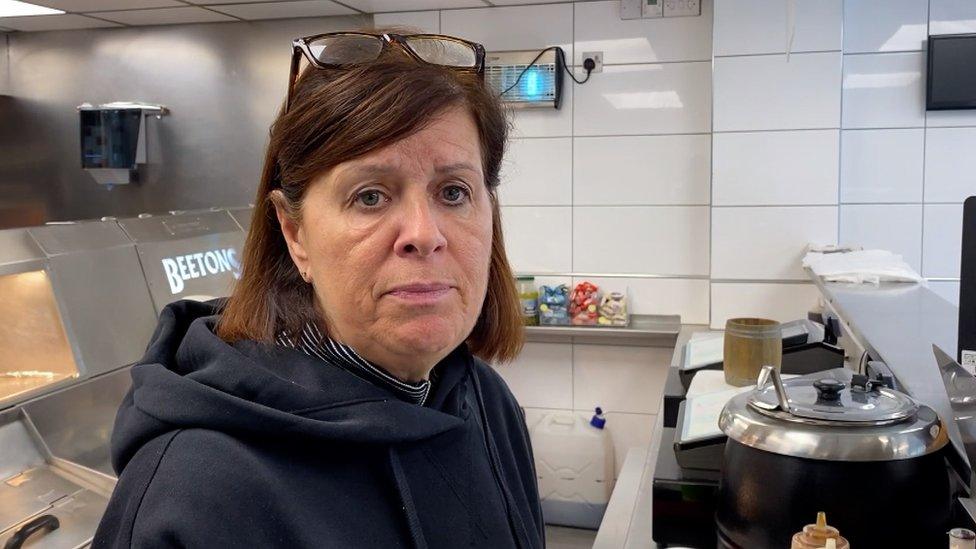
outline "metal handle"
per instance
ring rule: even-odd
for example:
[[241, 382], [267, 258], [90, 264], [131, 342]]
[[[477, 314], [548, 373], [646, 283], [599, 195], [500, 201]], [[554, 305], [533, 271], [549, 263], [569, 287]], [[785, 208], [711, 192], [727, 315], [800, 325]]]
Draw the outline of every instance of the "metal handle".
[[777, 398], [779, 408], [785, 412], [790, 413], [791, 409], [782, 379], [779, 372], [775, 366], [767, 365], [762, 367], [757, 380], [756, 390], [761, 391], [765, 389], [770, 382], [772, 382]]
[[29, 536], [40, 530], [45, 529], [55, 530], [59, 528], [60, 524], [59, 520], [53, 515], [49, 514], [45, 514], [25, 524], [14, 533], [8, 540], [4, 546], [4, 549], [20, 549]]

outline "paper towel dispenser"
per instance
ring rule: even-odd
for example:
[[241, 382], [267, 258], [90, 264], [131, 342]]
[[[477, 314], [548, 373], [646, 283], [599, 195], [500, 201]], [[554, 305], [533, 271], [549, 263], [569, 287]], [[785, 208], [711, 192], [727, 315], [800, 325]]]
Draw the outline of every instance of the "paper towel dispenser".
[[160, 105], [125, 102], [116, 102], [97, 106], [85, 103], [78, 107], [80, 115], [80, 136], [82, 168], [89, 172], [97, 182], [108, 186], [131, 183], [138, 180], [138, 165], [147, 163], [146, 140], [146, 118], [151, 115], [158, 119], [169, 111]]

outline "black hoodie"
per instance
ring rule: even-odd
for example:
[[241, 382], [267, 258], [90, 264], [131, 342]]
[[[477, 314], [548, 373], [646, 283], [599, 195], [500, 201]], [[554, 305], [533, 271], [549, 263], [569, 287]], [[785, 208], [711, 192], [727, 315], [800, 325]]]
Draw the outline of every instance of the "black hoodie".
[[294, 349], [248, 341], [227, 344], [213, 333], [218, 311], [216, 304], [181, 301], [166, 307], [145, 356], [132, 370], [133, 385], [119, 409], [112, 439], [112, 459], [120, 480], [94, 538], [93, 547], [492, 547], [543, 548], [544, 532], [530, 443], [521, 409], [500, 376], [461, 345], [437, 365], [438, 381], [426, 406], [403, 402], [388, 391]]

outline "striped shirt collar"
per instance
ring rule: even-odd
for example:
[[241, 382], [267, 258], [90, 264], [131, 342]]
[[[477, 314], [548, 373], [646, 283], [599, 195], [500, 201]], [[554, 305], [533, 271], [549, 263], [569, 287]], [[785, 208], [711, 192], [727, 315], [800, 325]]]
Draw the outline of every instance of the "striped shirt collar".
[[431, 389], [431, 379], [415, 383], [407, 383], [394, 377], [375, 364], [365, 359], [349, 346], [325, 336], [315, 324], [307, 323], [295, 339], [283, 333], [279, 334], [276, 342], [280, 345], [297, 349], [308, 355], [338, 366], [355, 375], [373, 384], [389, 390], [402, 400], [423, 406], [427, 399]]

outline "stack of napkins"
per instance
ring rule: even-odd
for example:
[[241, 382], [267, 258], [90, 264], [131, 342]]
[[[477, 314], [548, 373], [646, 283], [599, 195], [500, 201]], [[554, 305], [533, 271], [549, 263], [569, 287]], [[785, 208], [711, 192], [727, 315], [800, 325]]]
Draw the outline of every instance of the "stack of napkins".
[[811, 251], [807, 253], [803, 260], [803, 266], [809, 268], [826, 281], [835, 282], [866, 283], [877, 284], [881, 282], [922, 282], [922, 277], [897, 254], [882, 250], [860, 250], [848, 252], [826, 253]]

